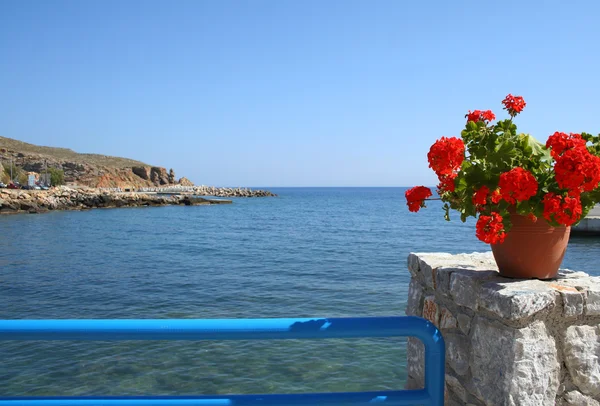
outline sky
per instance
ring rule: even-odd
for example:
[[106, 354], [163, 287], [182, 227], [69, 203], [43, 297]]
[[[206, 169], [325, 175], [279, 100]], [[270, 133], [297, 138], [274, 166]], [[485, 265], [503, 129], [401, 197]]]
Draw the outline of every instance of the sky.
[[436, 176], [428, 167], [426, 155], [433, 141], [443, 136], [459, 136], [468, 110], [491, 109], [498, 118], [507, 118], [500, 101], [509, 93], [523, 96], [528, 106], [515, 121], [520, 130], [543, 141], [555, 131], [600, 133], [600, 1], [484, 1], [318, 0], [77, 1], [0, 0], [0, 135], [42, 145], [70, 148], [77, 151], [126, 157], [169, 168], [199, 184], [222, 186], [390, 186], [435, 185]]

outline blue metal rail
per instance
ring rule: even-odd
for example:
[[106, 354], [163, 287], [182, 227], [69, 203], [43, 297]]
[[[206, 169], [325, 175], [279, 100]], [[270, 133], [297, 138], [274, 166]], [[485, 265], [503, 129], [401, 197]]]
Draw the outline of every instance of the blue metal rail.
[[0, 340], [229, 340], [304, 339], [412, 336], [420, 339], [425, 344], [425, 388], [417, 390], [297, 394], [186, 396], [74, 397], [0, 397], [0, 406], [41, 406], [74, 405], [95, 406], [99, 405], [120, 406], [149, 405], [253, 406], [278, 405], [370, 405], [377, 403], [392, 405], [421, 405], [442, 406], [444, 401], [445, 353], [444, 341], [438, 329], [427, 320], [415, 317], [375, 317], [371, 318], [339, 318], [233, 319], [197, 319], [177, 320], [170, 319], [144, 320], [0, 320]]

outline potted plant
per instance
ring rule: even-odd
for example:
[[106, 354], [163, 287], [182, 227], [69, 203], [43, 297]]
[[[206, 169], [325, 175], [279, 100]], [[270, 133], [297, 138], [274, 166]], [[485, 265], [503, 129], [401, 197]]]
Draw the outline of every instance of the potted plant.
[[[585, 133], [570, 133], [554, 132], [543, 145], [529, 134], [518, 133], [513, 120], [527, 106], [523, 98], [509, 94], [502, 102], [510, 118], [495, 123], [495, 114], [489, 110], [468, 112], [466, 125], [460, 137], [440, 138], [432, 146], [428, 154], [429, 167], [438, 175], [437, 193], [444, 203], [445, 219], [450, 221], [450, 208], [458, 211], [463, 222], [470, 216], [477, 218], [476, 235], [481, 241], [490, 244], [501, 275], [511, 277], [548, 279], [556, 276], [566, 250], [571, 226], [577, 224], [600, 199], [600, 137]], [[409, 210], [416, 213], [434, 193], [427, 187], [417, 186], [407, 191], [405, 195]]]

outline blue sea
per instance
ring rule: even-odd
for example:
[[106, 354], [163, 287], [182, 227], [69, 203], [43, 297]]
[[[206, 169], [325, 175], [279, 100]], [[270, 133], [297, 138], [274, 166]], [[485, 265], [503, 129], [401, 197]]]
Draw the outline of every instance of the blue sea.
[[[430, 202], [429, 207], [416, 214], [407, 211], [402, 188], [274, 188], [277, 198], [235, 199], [232, 205], [181, 207], [101, 209], [81, 212], [54, 212], [37, 215], [0, 216], [0, 319], [85, 318], [202, 318], [327, 317], [404, 315], [410, 276], [405, 262], [409, 252], [442, 251], [455, 253], [490, 250], [474, 236], [474, 220], [463, 224], [455, 214], [452, 222], [444, 221], [440, 202]], [[39, 395], [144, 395], [309, 392], [402, 389], [406, 379], [405, 341], [398, 339], [350, 339], [218, 342], [160, 341], [98, 342], [3, 342], [0, 346], [0, 396]], [[597, 261], [600, 239], [572, 238], [563, 266], [599, 275]]]

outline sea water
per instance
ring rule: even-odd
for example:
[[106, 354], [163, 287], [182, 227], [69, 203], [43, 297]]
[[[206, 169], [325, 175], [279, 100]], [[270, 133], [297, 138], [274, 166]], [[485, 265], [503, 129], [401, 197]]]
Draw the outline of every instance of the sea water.
[[[26, 215], [0, 216], [0, 319], [131, 318], [224, 318], [388, 316], [404, 315], [410, 278], [405, 261], [409, 252], [461, 252], [488, 251], [490, 247], [476, 240], [473, 219], [463, 224], [455, 213], [451, 222], [444, 221], [440, 201], [431, 202], [419, 214], [407, 211], [403, 188], [271, 188], [279, 197], [235, 199], [232, 205], [105, 209]], [[0, 344], [0, 396], [41, 395], [149, 395], [306, 392], [402, 389], [406, 380], [405, 339], [382, 339], [251, 341], [223, 341], [27, 342], [7, 341]], [[598, 275], [597, 257], [600, 239], [572, 237], [563, 266]]]

